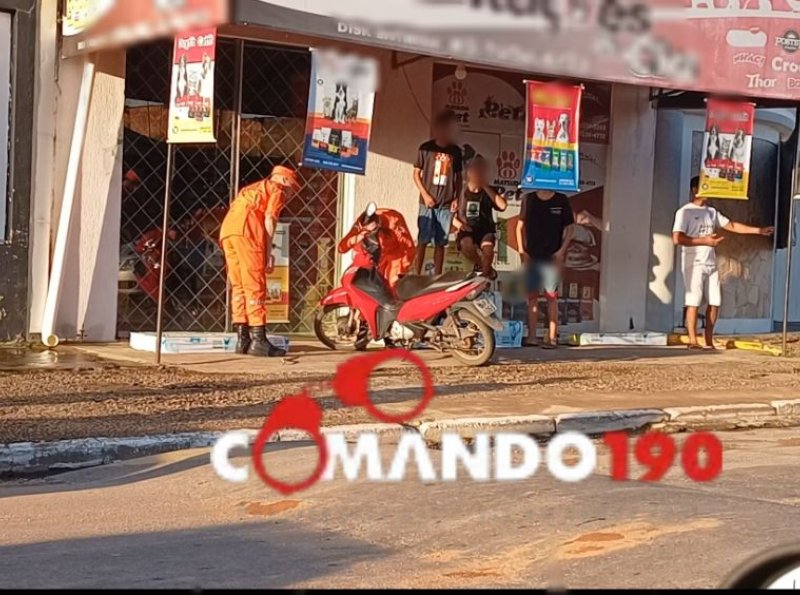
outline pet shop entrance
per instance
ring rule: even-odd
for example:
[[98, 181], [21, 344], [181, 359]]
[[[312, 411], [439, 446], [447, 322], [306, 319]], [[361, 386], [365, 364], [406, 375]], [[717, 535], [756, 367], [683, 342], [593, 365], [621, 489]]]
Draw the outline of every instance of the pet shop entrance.
[[[215, 85], [215, 121], [216, 145], [176, 146], [171, 217], [173, 233], [169, 253], [165, 326], [167, 331], [223, 332], [230, 323], [224, 259], [217, 241], [220, 224], [237, 189], [267, 176], [274, 165], [296, 166], [301, 162], [311, 65], [310, 52], [222, 38], [218, 46]], [[123, 185], [119, 279], [118, 335], [155, 329], [158, 268], [165, 185], [167, 116], [171, 63], [171, 44], [158, 42], [132, 48], [127, 55], [126, 96], [124, 124]], [[288, 228], [289, 286], [289, 320], [270, 326], [276, 332], [310, 332], [316, 303], [334, 285], [337, 220], [339, 212], [338, 177], [335, 173], [302, 168], [300, 172], [302, 187], [288, 204], [280, 220]]]

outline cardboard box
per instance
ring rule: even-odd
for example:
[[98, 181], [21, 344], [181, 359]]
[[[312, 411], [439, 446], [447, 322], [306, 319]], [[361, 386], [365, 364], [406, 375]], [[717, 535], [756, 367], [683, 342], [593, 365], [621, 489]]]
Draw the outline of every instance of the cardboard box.
[[[219, 333], [163, 333], [161, 348], [163, 354], [214, 353], [235, 353], [236, 343], [237, 338], [235, 334]], [[129, 341], [132, 349], [154, 353], [156, 352], [157, 338], [156, 333], [152, 332], [145, 333], [131, 333]], [[268, 338], [273, 345], [289, 352], [290, 344], [288, 337], [269, 335]]]
[[524, 326], [521, 322], [513, 321], [503, 321], [504, 330], [495, 332], [497, 345], [498, 348], [521, 348], [523, 339]]

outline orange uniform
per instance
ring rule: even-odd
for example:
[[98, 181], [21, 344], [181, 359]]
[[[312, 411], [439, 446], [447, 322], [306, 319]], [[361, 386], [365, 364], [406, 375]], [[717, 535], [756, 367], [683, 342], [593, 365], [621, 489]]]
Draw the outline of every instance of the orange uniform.
[[[400, 277], [410, 269], [414, 261], [416, 254], [415, 243], [403, 217], [399, 212], [389, 209], [379, 209], [376, 214], [379, 219], [380, 232], [378, 236], [381, 248], [380, 260], [377, 266], [378, 271], [392, 289], [396, 287]], [[340, 253], [345, 253], [352, 249], [357, 247], [361, 226], [357, 223], [341, 241], [338, 248]]]
[[232, 204], [222, 224], [220, 238], [225, 256], [229, 279], [232, 289], [232, 309], [233, 323], [259, 327], [266, 325], [266, 270], [272, 239], [267, 235], [266, 222], [268, 217], [277, 221], [286, 201], [286, 190], [268, 178], [242, 189]]

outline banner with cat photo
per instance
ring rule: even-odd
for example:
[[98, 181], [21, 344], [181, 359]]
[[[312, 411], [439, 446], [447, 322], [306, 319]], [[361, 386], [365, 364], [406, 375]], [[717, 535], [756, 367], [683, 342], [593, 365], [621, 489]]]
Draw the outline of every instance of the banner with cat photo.
[[303, 166], [345, 173], [365, 175], [378, 75], [378, 64], [374, 59], [328, 50], [314, 50], [312, 54], [312, 69], [303, 158]]
[[579, 147], [580, 108], [582, 92], [582, 86], [568, 86], [555, 83], [544, 83], [527, 81], [526, 130], [525, 156], [520, 187], [527, 190], [549, 190], [563, 192], [579, 192], [579, 166], [580, 162]]
[[755, 106], [751, 103], [709, 99], [707, 105], [707, 119], [700, 172], [699, 197], [716, 198], [748, 200], [751, 154], [752, 150]]
[[174, 45], [169, 112], [168, 143], [215, 143], [214, 128], [214, 78], [217, 31], [212, 28], [185, 33], [175, 38]]

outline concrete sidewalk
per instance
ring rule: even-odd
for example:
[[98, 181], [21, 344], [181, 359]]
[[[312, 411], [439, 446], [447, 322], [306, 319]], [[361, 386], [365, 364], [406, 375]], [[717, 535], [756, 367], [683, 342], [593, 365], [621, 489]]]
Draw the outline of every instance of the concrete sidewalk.
[[[660, 347], [645, 346], [615, 347], [574, 347], [562, 346], [557, 350], [550, 351], [538, 348], [499, 349], [493, 362], [493, 366], [544, 363], [632, 363], [643, 364], [686, 365], [748, 361], [752, 354], [733, 349], [713, 352], [691, 351], [682, 346]], [[333, 374], [337, 366], [358, 353], [351, 351], [332, 351], [322, 346], [314, 339], [301, 338], [291, 340], [291, 353], [285, 358], [263, 359], [224, 353], [214, 354], [163, 354], [162, 365], [207, 374], [244, 374], [270, 375], [289, 371], [296, 373]], [[70, 349], [90, 357], [100, 358], [128, 365], [153, 365], [155, 356], [151, 353], [133, 350], [125, 343], [72, 345]], [[468, 373], [470, 369], [461, 364], [451, 356], [430, 350], [417, 350], [416, 352], [430, 368], [460, 367]], [[764, 357], [775, 357], [765, 353], [758, 353]]]
[[[462, 366], [451, 357], [427, 350], [417, 352], [435, 374], [437, 394], [423, 419], [523, 415], [547, 415], [587, 411], [721, 405], [800, 398], [800, 360], [784, 360], [767, 354], [732, 350], [712, 352], [691, 351], [682, 347], [564, 347], [554, 351], [532, 348], [498, 350], [494, 365], [474, 370]], [[164, 365], [201, 374], [266, 377], [289, 375], [300, 381], [306, 376], [316, 380], [333, 376], [338, 366], [356, 354], [350, 351], [331, 352], [310, 340], [292, 342], [292, 352], [287, 360], [261, 359], [232, 355], [164, 355]], [[124, 364], [149, 365], [153, 354], [135, 351], [123, 344], [74, 347], [88, 356], [103, 358]], [[393, 392], [380, 409], [389, 412], [400, 412], [411, 409], [418, 395], [412, 379], [385, 383], [380, 392]], [[341, 422], [350, 422], [354, 419], [337, 419]]]

